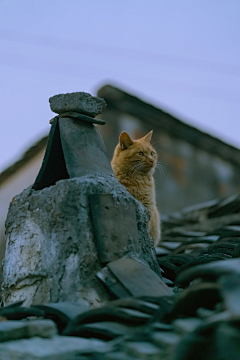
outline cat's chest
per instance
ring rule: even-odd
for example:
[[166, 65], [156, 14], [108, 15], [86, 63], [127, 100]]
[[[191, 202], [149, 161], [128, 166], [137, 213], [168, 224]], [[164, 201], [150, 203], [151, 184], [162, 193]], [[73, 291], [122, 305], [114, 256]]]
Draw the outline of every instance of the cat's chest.
[[154, 198], [155, 190], [154, 183], [153, 179], [137, 179], [139, 178], [133, 179], [128, 179], [126, 178], [119, 181], [122, 183], [122, 184], [135, 198], [146, 206], [151, 206], [154, 202]]

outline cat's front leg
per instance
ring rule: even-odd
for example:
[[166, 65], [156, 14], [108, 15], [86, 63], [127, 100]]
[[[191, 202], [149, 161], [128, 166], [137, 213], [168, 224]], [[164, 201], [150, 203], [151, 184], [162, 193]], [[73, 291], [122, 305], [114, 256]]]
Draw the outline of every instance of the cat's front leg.
[[156, 247], [158, 244], [160, 240], [161, 236], [160, 217], [159, 213], [156, 206], [154, 206], [154, 207], [150, 209], [150, 219], [148, 224], [149, 228], [150, 234], [154, 241], [154, 246]]

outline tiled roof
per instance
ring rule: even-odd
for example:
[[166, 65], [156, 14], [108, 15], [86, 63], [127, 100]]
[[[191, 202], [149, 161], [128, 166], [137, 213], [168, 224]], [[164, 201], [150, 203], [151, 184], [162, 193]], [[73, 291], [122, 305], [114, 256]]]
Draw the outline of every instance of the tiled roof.
[[163, 216], [162, 223], [163, 228], [162, 241], [157, 250], [159, 265], [164, 271], [165, 276], [172, 281], [175, 282], [178, 274], [185, 269], [194, 265], [206, 263], [212, 261], [228, 259], [240, 256], [240, 193], [230, 197], [211, 201], [186, 208], [182, 212], [172, 214], [167, 216]]
[[[67, 359], [101, 359], [105, 360], [116, 359], [163, 359], [174, 360], [238, 359], [240, 355], [239, 351], [240, 329], [240, 310], [239, 305], [240, 281], [240, 194], [228, 198], [212, 201], [185, 209], [181, 212], [163, 217], [162, 241], [157, 250], [158, 261], [163, 273], [163, 280], [172, 291], [172, 295], [135, 297], [126, 297], [111, 301], [104, 306], [96, 309], [90, 309], [82, 304], [66, 303], [48, 304], [23, 308], [20, 304], [0, 309], [1, 319], [20, 319], [31, 316], [54, 319], [63, 342], [67, 344], [66, 336], [72, 337], [68, 341], [78, 338], [77, 346], [83, 350], [76, 352], [75, 356]], [[42, 339], [41, 346], [45, 346], [44, 341], [53, 345], [57, 340], [56, 336], [52, 339]], [[0, 354], [7, 354], [8, 345], [0, 345]], [[27, 340], [35, 346], [39, 346], [35, 338]], [[21, 339], [14, 342], [21, 352]], [[62, 354], [58, 359], [65, 359], [66, 355]], [[0, 323], [0, 340], [1, 336], [1, 323]]]

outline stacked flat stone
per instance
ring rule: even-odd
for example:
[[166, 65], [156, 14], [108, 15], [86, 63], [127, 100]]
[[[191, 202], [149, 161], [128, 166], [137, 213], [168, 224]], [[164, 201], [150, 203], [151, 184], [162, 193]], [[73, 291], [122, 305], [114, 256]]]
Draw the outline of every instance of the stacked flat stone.
[[76, 112], [84, 114], [89, 116], [94, 117], [99, 114], [101, 114], [107, 105], [104, 99], [92, 96], [91, 94], [84, 92], [75, 92], [73, 93], [59, 94], [49, 98], [50, 106], [51, 110], [56, 113], [59, 114], [67, 112]]

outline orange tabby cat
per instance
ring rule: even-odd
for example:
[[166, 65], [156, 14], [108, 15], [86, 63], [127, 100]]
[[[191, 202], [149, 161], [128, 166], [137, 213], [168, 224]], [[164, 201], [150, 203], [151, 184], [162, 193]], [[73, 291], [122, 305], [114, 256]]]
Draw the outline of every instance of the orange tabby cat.
[[130, 136], [125, 132], [121, 133], [119, 140], [119, 144], [116, 146], [111, 164], [114, 174], [121, 184], [139, 201], [145, 206], [147, 207], [150, 213], [149, 230], [156, 247], [160, 239], [160, 217], [156, 206], [155, 193], [155, 187], [153, 175], [157, 162], [157, 154], [156, 152], [150, 143], [152, 135], [152, 131], [142, 138], [137, 140], [132, 140]]

